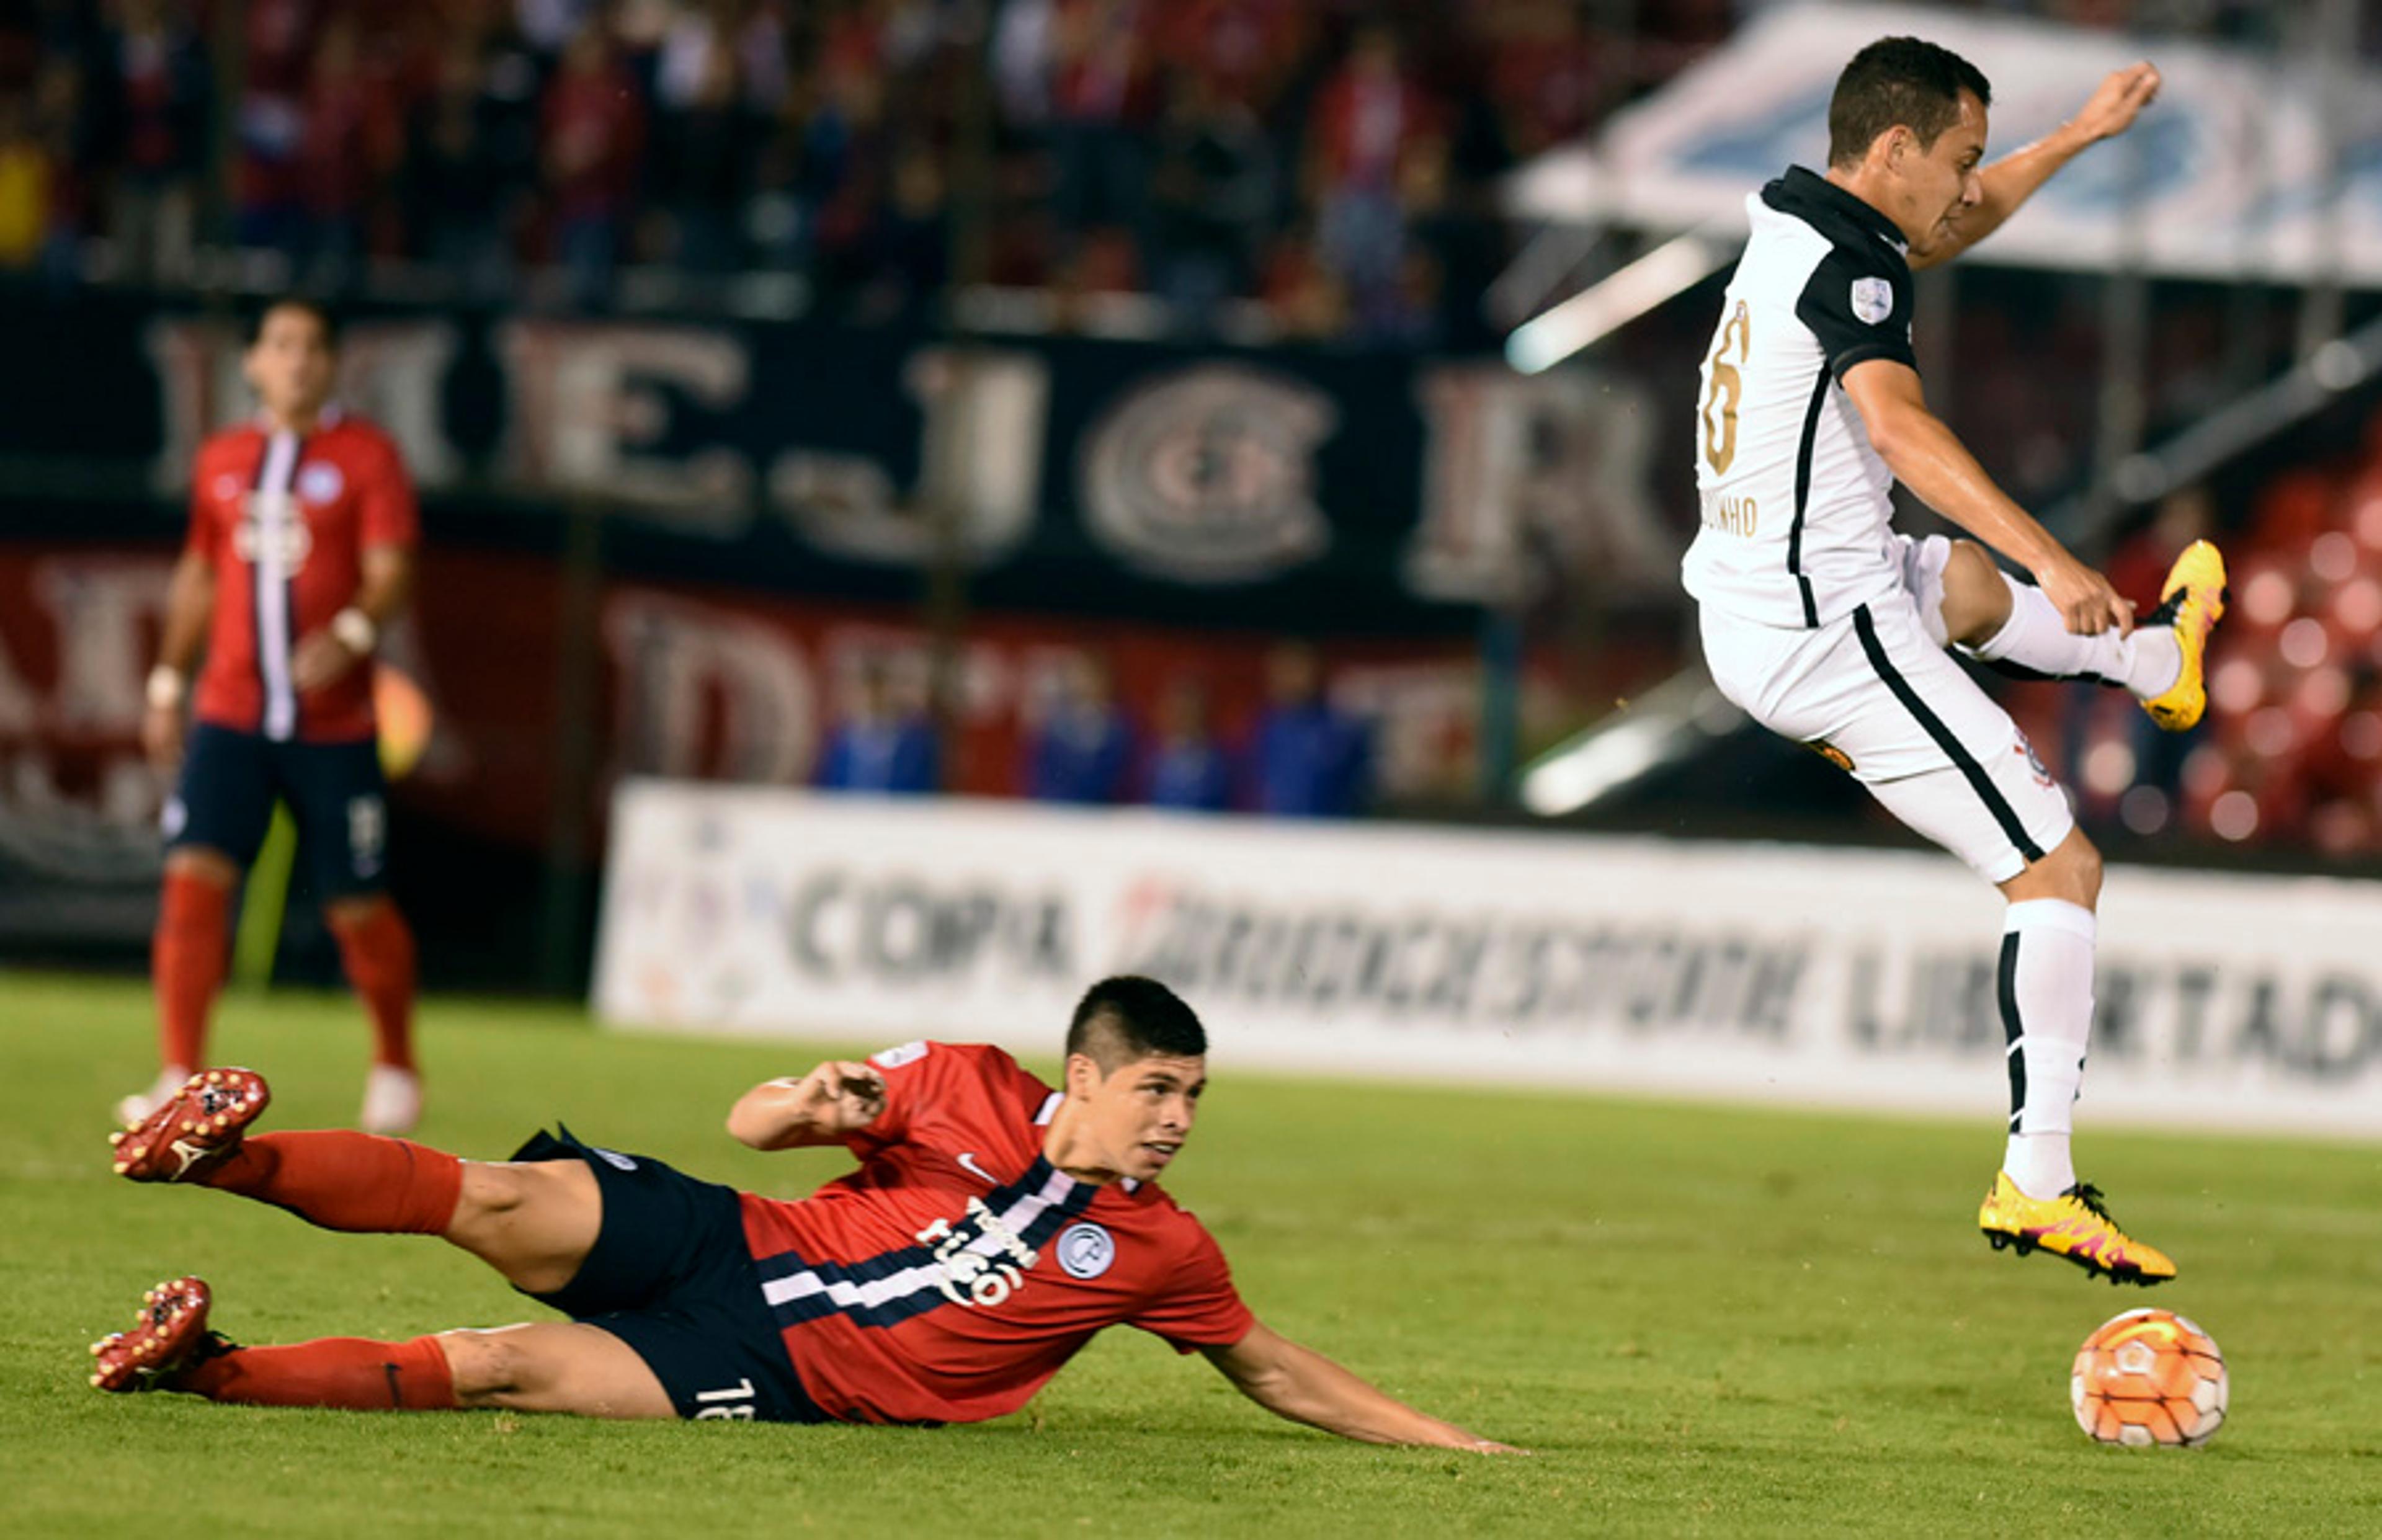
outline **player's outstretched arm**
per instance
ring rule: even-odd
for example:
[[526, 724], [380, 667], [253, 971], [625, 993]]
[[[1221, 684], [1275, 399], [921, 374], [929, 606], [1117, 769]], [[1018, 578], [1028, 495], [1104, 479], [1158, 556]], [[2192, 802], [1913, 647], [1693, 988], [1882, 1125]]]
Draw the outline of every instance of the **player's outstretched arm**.
[[884, 1110], [885, 1088], [881, 1075], [866, 1063], [830, 1061], [822, 1063], [804, 1077], [776, 1079], [753, 1087], [732, 1106], [727, 1120], [728, 1132], [742, 1143], [764, 1151], [837, 1143], [871, 1123]]
[[1859, 410], [1871, 443], [1898, 480], [1931, 507], [2029, 570], [2076, 635], [2094, 635], [2115, 627], [2122, 633], [2131, 629], [2133, 605], [2118, 596], [2106, 578], [2073, 556], [2037, 520], [2001, 491], [1950, 429], [1927, 409], [1917, 372], [1894, 359], [1872, 359], [1847, 369], [1841, 383]]
[[1258, 1324], [1237, 1344], [1204, 1350], [1207, 1357], [1242, 1393], [1277, 1415], [1354, 1439], [1372, 1443], [1440, 1447], [1499, 1453], [1524, 1452], [1407, 1407], [1339, 1365]]
[[1955, 239], [1922, 256], [1913, 253], [1909, 265], [1916, 270], [1946, 262], [1987, 237], [2057, 171], [2091, 144], [2124, 132], [2157, 93], [2162, 79], [2155, 67], [2145, 60], [2109, 73], [2076, 116], [2052, 133], [1995, 161], [1982, 171], [1983, 197], [1978, 204], [1965, 212], [1954, 230]]

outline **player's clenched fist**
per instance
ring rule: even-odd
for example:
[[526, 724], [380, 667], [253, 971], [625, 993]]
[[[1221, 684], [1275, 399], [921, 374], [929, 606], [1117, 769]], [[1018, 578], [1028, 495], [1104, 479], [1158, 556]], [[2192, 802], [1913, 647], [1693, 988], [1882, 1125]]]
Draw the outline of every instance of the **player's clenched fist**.
[[820, 1064], [795, 1084], [798, 1107], [817, 1131], [835, 1134], [854, 1131], [870, 1124], [884, 1108], [885, 1083], [877, 1070], [866, 1063], [830, 1061]]
[[2122, 637], [2132, 629], [2134, 605], [2118, 595], [2104, 575], [2064, 553], [2059, 557], [2045, 563], [2034, 572], [2042, 593], [2063, 616], [2068, 630], [2073, 635], [2097, 635], [2114, 628]]
[[754, 1086], [731, 1109], [727, 1125], [731, 1136], [755, 1148], [771, 1150], [836, 1143], [875, 1121], [885, 1106], [885, 1082], [878, 1071], [866, 1063], [828, 1061], [801, 1078], [780, 1078]]

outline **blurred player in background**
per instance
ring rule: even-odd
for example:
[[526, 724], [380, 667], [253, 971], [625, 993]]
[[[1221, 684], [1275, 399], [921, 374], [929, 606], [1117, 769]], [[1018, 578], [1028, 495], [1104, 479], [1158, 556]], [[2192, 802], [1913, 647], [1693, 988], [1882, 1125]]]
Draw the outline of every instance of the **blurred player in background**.
[[[2011, 1094], [2004, 1163], [1982, 1208], [1979, 1225], [1996, 1248], [2044, 1249], [2118, 1281], [2154, 1284], [2176, 1275], [2168, 1257], [2124, 1234], [2072, 1167], [2070, 1132], [2092, 1020], [2099, 853], [2075, 826], [2067, 799], [2008, 716], [1946, 653], [1947, 648], [1999, 667], [2128, 689], [2163, 729], [2189, 728], [2204, 712], [2203, 649], [2223, 607], [2224, 567], [2213, 545], [2192, 544], [2168, 570], [2159, 608], [2135, 625], [2133, 606], [2001, 491], [1924, 401], [1910, 339], [1914, 269], [1946, 261], [1992, 232], [2070, 157], [2130, 127], [2161, 83], [2146, 62], [2110, 74], [2073, 120], [2044, 139], [1983, 167], [1991, 86], [1967, 60], [1919, 39], [1886, 38], [1860, 51], [1839, 76], [1830, 105], [1830, 165], [1825, 177], [1796, 166], [1747, 201], [1752, 229], [1702, 371], [1698, 450], [1701, 528], [1683, 564], [1713, 678], [1726, 696], [1772, 730], [1812, 748], [1860, 779], [1897, 817], [1963, 859], [2009, 899], [1997, 979]], [[1894, 481], [2033, 575], [2032, 585], [2005, 577], [1983, 544], [1895, 535], [1890, 494]]]
[[209, 1331], [210, 1291], [187, 1277], [151, 1291], [135, 1329], [95, 1343], [93, 1385], [115, 1392], [163, 1387], [235, 1403], [421, 1411], [487, 1406], [614, 1417], [920, 1424], [979, 1421], [1017, 1411], [1102, 1328], [1127, 1324], [1209, 1359], [1237, 1388], [1274, 1413], [1363, 1441], [1504, 1451], [1504, 1447], [1417, 1412], [1259, 1323], [1242, 1302], [1215, 1240], [1156, 1184], [1187, 1139], [1206, 1082], [1204, 1029], [1187, 1004], [1154, 980], [1118, 976], [1093, 985], [1070, 1021], [1062, 1088], [1048, 1087], [997, 1047], [920, 1042], [754, 1087], [729, 1112], [728, 1131], [758, 1150], [842, 1144], [862, 1166], [800, 1202], [770, 1199], [692, 1179], [658, 1163], [541, 1132], [506, 1164], [471, 1162], [405, 1142], [342, 1131], [243, 1134], [267, 1101], [264, 1081], [247, 1070], [211, 1070], [116, 1146], [117, 1171], [137, 1181], [190, 1181], [273, 1204], [335, 1231], [436, 1234], [486, 1262], [521, 1290], [574, 1318], [389, 1342], [338, 1338], [283, 1347], [237, 1348]]
[[[337, 358], [332, 319], [310, 301], [280, 300], [259, 316], [242, 366], [262, 408], [257, 419], [206, 440], [193, 463], [190, 537], [172, 578], [158, 661], [149, 677], [142, 739], [154, 764], [178, 778], [163, 817], [168, 849], [152, 962], [160, 1020], [160, 1073], [150, 1091], [126, 1097], [117, 1110], [128, 1126], [144, 1119], [203, 1066], [209, 1012], [227, 969], [232, 892], [263, 843], [276, 800], [289, 805], [346, 973], [372, 1020], [374, 1044], [360, 1120], [367, 1131], [401, 1133], [418, 1121], [422, 1096], [411, 1037], [416, 959], [411, 932], [385, 890], [387, 808], [374, 702], [374, 654], [382, 630], [404, 602], [412, 578], [418, 525], [413, 491], [395, 446], [382, 431], [330, 404]], [[188, 734], [183, 707], [203, 653]]]

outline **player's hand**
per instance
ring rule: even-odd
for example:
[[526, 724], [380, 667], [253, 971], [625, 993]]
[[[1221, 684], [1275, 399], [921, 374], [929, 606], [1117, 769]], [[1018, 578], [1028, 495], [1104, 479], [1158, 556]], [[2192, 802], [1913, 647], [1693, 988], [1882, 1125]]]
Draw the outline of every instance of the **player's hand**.
[[2069, 128], [2088, 143], [2116, 136], [2129, 129], [2143, 108], [2155, 99], [2162, 82], [2157, 68], [2145, 60], [2112, 72], [2105, 78], [2084, 106], [2070, 122]]
[[817, 1067], [793, 1086], [796, 1112], [817, 1130], [837, 1135], [859, 1131], [874, 1121], [885, 1106], [885, 1086], [880, 1073], [866, 1063], [829, 1061]]
[[150, 705], [145, 709], [141, 730], [141, 746], [153, 767], [170, 776], [178, 766], [183, 750], [184, 726], [180, 706]]
[[2098, 635], [2113, 628], [2122, 636], [2129, 634], [2133, 627], [2134, 605], [2118, 595], [2105, 576], [2064, 553], [2033, 572], [2042, 592], [2060, 613], [2071, 635]]
[[293, 654], [291, 673], [293, 685], [301, 693], [312, 691], [338, 680], [356, 666], [362, 656], [327, 630], [318, 630], [302, 639]]
[[1461, 1447], [1472, 1452], [1492, 1454], [1529, 1455], [1533, 1451], [1486, 1438], [1478, 1438]]

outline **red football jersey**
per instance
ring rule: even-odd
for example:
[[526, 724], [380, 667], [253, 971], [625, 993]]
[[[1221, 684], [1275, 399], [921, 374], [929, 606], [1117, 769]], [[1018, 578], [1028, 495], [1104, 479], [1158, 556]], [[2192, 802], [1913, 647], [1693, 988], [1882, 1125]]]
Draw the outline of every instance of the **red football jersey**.
[[252, 423], [217, 434], [203, 444], [194, 462], [188, 548], [207, 557], [216, 575], [215, 604], [194, 707], [199, 720], [280, 739], [347, 742], [374, 735], [371, 667], [361, 665], [326, 687], [300, 694], [291, 679], [291, 659], [297, 642], [326, 624], [359, 593], [362, 555], [367, 547], [414, 544], [419, 524], [413, 491], [394, 443], [377, 428], [357, 418], [326, 412], [313, 433], [302, 436]]
[[835, 1420], [877, 1423], [969, 1422], [1015, 1412], [1100, 1329], [1122, 1323], [1156, 1333], [1182, 1351], [1238, 1342], [1254, 1326], [1213, 1238], [1153, 1183], [1099, 1187], [1075, 1181], [1042, 1157], [1042, 1141], [1061, 1097], [997, 1047], [918, 1042], [877, 1055], [887, 1103], [873, 1125], [848, 1142], [863, 1168], [795, 1203], [743, 1194], [745, 1233], [792, 1363], [811, 1399]]

